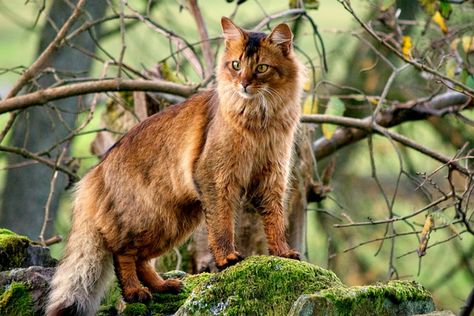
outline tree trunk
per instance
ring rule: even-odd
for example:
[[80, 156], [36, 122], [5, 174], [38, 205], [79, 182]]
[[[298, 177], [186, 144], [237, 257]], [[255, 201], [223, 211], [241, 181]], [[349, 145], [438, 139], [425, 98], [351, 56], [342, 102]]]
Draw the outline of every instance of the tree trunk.
[[[52, 170], [40, 164], [31, 164], [20, 168], [9, 169], [7, 174], [0, 216], [0, 227], [6, 227], [37, 240], [44, 218], [44, 209], [50, 190], [50, 183], [52, 176]], [[70, 133], [68, 128], [74, 128], [80, 98], [74, 97], [54, 102], [47, 107], [32, 107], [22, 112], [17, 119], [13, 129], [12, 137], [10, 142], [12, 146], [22, 147], [32, 152], [40, 152], [46, 150]], [[78, 50], [65, 46], [57, 50], [52, 56], [47, 66], [56, 69], [58, 77], [67, 76], [84, 76], [90, 71], [92, 59]], [[38, 56], [56, 36], [56, 28], [60, 28], [68, 18], [72, 11], [66, 0], [54, 0], [48, 15], [55, 28], [48, 21], [43, 28], [38, 49]], [[100, 1], [87, 1], [84, 8], [93, 20], [102, 17], [105, 13], [107, 2], [102, 0]], [[54, 219], [58, 205], [60, 195], [66, 184], [66, 179], [62, 174], [58, 180], [52, 197], [50, 209], [50, 219]], [[72, 42], [73, 46], [81, 47], [90, 52], [95, 52], [95, 43], [87, 32], [75, 37]], [[45, 74], [35, 82], [44, 87], [53, 84], [56, 80], [52, 74]], [[9, 165], [15, 165], [26, 160], [18, 156], [11, 155], [8, 160]], [[59, 155], [59, 150], [51, 151], [51, 157]], [[46, 236], [53, 231], [53, 225], [50, 224]], [[28, 89], [34, 89], [31, 85]], [[83, 18], [88, 16], [84, 13]], [[82, 22], [78, 21], [75, 26]]]

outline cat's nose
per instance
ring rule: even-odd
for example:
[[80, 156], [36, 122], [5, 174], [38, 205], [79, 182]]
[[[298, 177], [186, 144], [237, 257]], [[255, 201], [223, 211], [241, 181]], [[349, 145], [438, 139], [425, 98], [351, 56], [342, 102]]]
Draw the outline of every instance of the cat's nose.
[[247, 87], [251, 84], [246, 80], [245, 80], [241, 82], [241, 84], [243, 88], [244, 91], [247, 92]]

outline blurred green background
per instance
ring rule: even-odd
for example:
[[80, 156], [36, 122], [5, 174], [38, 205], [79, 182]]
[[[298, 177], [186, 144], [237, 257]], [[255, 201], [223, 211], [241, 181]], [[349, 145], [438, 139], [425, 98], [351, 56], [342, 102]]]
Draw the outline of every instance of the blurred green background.
[[[343, 251], [364, 241], [384, 235], [385, 226], [357, 227], [336, 229], [331, 225], [339, 222], [320, 210], [328, 210], [339, 217], [345, 212], [356, 222], [369, 218], [379, 219], [387, 216], [386, 204], [371, 175], [368, 144], [366, 140], [337, 152], [338, 162], [332, 184], [333, 190], [331, 197], [320, 204], [310, 204], [308, 210], [308, 261], [334, 270], [344, 282], [351, 285], [364, 284], [387, 279], [388, 259], [391, 251], [390, 242], [386, 241], [376, 256], [380, 243], [372, 243], [348, 252]], [[442, 245], [429, 249], [426, 256], [421, 259], [414, 253], [394, 260], [400, 279], [416, 279], [433, 293], [438, 309], [459, 310], [474, 283], [473, 266], [474, 241], [471, 235], [465, 234]], [[40, 18], [37, 26], [33, 25], [39, 6], [37, 2], [10, 1], [0, 0], [0, 69], [9, 69], [20, 66], [28, 67], [33, 60], [39, 40], [39, 31], [44, 22], [44, 13]], [[319, 9], [310, 11], [324, 40], [327, 53], [329, 72], [323, 75], [318, 69], [317, 78], [344, 84], [353, 64], [353, 51], [359, 41], [350, 34], [356, 27], [355, 22], [338, 1], [322, 0]], [[127, 30], [125, 39], [127, 44], [125, 62], [138, 69], [147, 69], [169, 55], [168, 41], [147, 28], [134, 27]], [[399, 160], [393, 145], [383, 137], [375, 136], [373, 140], [378, 176], [389, 197], [394, 192], [399, 170]], [[154, 12], [157, 21], [194, 43], [198, 37], [193, 20], [187, 10], [180, 11], [175, 1], [163, 1]], [[431, 148], [437, 149], [449, 156], [455, 155], [456, 148], [441, 141], [434, 126], [427, 122], [404, 123], [396, 130]], [[288, 1], [248, 1], [239, 10], [235, 20], [238, 25], [254, 25], [266, 14], [288, 9]], [[199, 1], [212, 38], [220, 35], [220, 18], [231, 14], [235, 5], [221, 0]], [[408, 213], [425, 205], [426, 201], [415, 190], [415, 186], [403, 176], [394, 208], [395, 213]], [[94, 134], [75, 137], [72, 147], [74, 156], [87, 158], [81, 161], [81, 175], [98, 161], [89, 151]], [[416, 152], [408, 150], [403, 157], [404, 165], [408, 164], [412, 170], [429, 173], [439, 167], [438, 163]], [[310, 28], [306, 23], [298, 38], [297, 45], [311, 56], [319, 68], [319, 59], [314, 46]], [[68, 192], [63, 194], [56, 228], [63, 236], [67, 234], [70, 214], [70, 197]], [[395, 257], [418, 248], [417, 238], [411, 235], [406, 237], [397, 237], [395, 244]], [[2, 70], [0, 77], [0, 93], [3, 97], [18, 77], [14, 72]], [[102, 42], [104, 48], [118, 58], [120, 51], [120, 35], [115, 33]], [[363, 17], [372, 10], [372, 1], [352, 1], [354, 6]], [[443, 240], [453, 234], [453, 230], [444, 230], [432, 234], [430, 244]], [[0, 152], [0, 192], [4, 185], [6, 155]], [[86, 130], [98, 128], [104, 104], [100, 104], [94, 119]], [[438, 212], [434, 219], [437, 225], [450, 221], [447, 215]], [[95, 63], [93, 72], [96, 77], [102, 72], [102, 64]], [[53, 245], [53, 255], [60, 256], [62, 245]], [[397, 232], [410, 230], [400, 222], [397, 226]], [[4, 126], [8, 115], [0, 115], [0, 127]], [[415, 219], [419, 224], [424, 222], [423, 214]], [[112, 31], [118, 24], [112, 21], [108, 27]], [[140, 1], [128, 1], [138, 7], [142, 6]], [[107, 59], [104, 53], [99, 52], [99, 56]], [[439, 174], [440, 182], [446, 174]], [[191, 73], [189, 79], [196, 79]], [[474, 117], [471, 110], [468, 117]], [[418, 276], [420, 260], [421, 268]]]

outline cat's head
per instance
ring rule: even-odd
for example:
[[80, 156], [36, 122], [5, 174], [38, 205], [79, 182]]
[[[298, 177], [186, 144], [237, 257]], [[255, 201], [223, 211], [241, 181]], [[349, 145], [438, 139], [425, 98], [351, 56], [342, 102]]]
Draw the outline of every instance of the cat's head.
[[247, 100], [263, 97], [268, 98], [276, 96], [286, 102], [286, 98], [295, 98], [295, 93], [299, 93], [301, 81], [300, 76], [302, 69], [293, 52], [293, 34], [287, 24], [279, 24], [268, 34], [257, 32], [246, 31], [234, 24], [230, 19], [223, 17], [221, 21], [225, 43], [225, 50], [220, 63], [217, 75], [219, 91], [240, 99]]

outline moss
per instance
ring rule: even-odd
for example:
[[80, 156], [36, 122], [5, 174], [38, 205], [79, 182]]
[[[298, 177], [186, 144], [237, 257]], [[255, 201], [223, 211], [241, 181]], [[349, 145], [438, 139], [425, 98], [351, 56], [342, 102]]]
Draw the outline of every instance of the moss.
[[270, 314], [279, 315], [288, 313], [293, 303], [301, 294], [312, 293], [335, 286], [342, 286], [341, 281], [331, 272], [304, 262], [269, 256], [256, 256], [248, 258], [244, 261], [217, 274], [212, 275], [208, 280], [198, 284], [176, 315], [191, 314], [223, 314], [227, 315], [258, 314], [266, 315]]
[[97, 316], [101, 316], [116, 315], [117, 313], [117, 306], [120, 301], [121, 303], [121, 291], [118, 284], [117, 280], [115, 280], [111, 287], [109, 289], [102, 301], [101, 305], [97, 313]]
[[356, 286], [352, 287], [340, 286], [322, 290], [315, 294], [300, 297], [289, 314], [294, 315], [312, 315], [314, 311], [318, 311], [318, 314], [331, 315], [396, 315], [409, 315], [433, 311], [435, 308], [429, 292], [416, 282], [391, 281], [386, 284], [381, 283], [369, 286]]
[[0, 315], [10, 316], [28, 316], [34, 314], [33, 310], [33, 306], [31, 294], [28, 291], [24, 284], [16, 282], [14, 282], [8, 285], [0, 296]]
[[[184, 303], [191, 293], [195, 287], [204, 282], [208, 280], [213, 274], [207, 273], [202, 273], [195, 275], [189, 275], [183, 276], [181, 275], [183, 283], [183, 288], [181, 292], [177, 294], [167, 294], [155, 293], [153, 296], [153, 301], [149, 305], [149, 309], [152, 315], [161, 314], [172, 314], [176, 312]], [[180, 277], [180, 274], [173, 271], [164, 275], [164, 278], [173, 277]]]
[[145, 316], [149, 314], [148, 311], [148, 309], [146, 305], [142, 303], [133, 303], [127, 305], [123, 313], [124, 316]]
[[[126, 315], [153, 315], [172, 314], [176, 312], [185, 301], [196, 286], [210, 278], [212, 274], [208, 273], [203, 273], [195, 275], [188, 275], [184, 272], [175, 270], [162, 274], [164, 279], [173, 278], [178, 278], [183, 280], [183, 288], [181, 292], [177, 294], [170, 294], [154, 293], [152, 302], [151, 302], [146, 305], [134, 303], [132, 304], [127, 304], [123, 314]], [[114, 283], [103, 300], [97, 315], [99, 316], [118, 315], [117, 307], [120, 305], [121, 299], [121, 292], [117, 282]], [[142, 309], [144, 305], [146, 309]]]
[[27, 249], [30, 243], [30, 241], [27, 237], [18, 235], [7, 229], [0, 229], [0, 271], [8, 270], [12, 268], [21, 267], [27, 255]]

